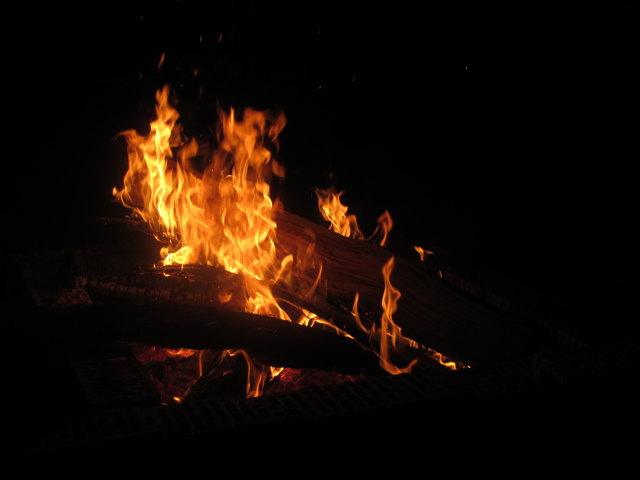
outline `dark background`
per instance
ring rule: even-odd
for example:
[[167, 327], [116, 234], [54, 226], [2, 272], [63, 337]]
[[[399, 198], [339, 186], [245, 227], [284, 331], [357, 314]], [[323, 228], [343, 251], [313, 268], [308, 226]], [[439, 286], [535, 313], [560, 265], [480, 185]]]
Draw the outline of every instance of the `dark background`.
[[[630, 129], [624, 127], [633, 59], [627, 52], [626, 29], [618, 23], [625, 13], [577, 10], [470, 7], [453, 2], [445, 9], [410, 2], [316, 3], [304, 7], [258, 2], [175, 2], [100, 4], [83, 8], [41, 7], [7, 16], [18, 24], [8, 43], [5, 100], [16, 106], [3, 137], [14, 153], [8, 155], [5, 242], [14, 251], [74, 245], [94, 241], [96, 217], [123, 214], [111, 202], [111, 187], [120, 186], [126, 167], [125, 144], [115, 134], [131, 127], [144, 132], [153, 116], [154, 91], [171, 82], [185, 123], [196, 133], [215, 122], [215, 105], [282, 109], [288, 118], [279, 155], [288, 172], [282, 196], [287, 209], [316, 220], [314, 188], [335, 185], [367, 234], [371, 232], [379, 214], [388, 208], [395, 222], [391, 246], [400, 250], [415, 243], [448, 253], [457, 262], [532, 287], [558, 300], [574, 325], [630, 325], [632, 321], [619, 312], [632, 291], [618, 270], [631, 270], [629, 253], [633, 180], [632, 155], [620, 148]], [[163, 51], [166, 65], [157, 69]]]

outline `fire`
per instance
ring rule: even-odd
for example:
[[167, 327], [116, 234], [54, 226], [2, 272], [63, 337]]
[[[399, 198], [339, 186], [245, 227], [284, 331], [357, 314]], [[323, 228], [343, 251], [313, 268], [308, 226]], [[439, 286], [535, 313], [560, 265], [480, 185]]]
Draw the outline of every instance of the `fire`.
[[383, 312], [381, 317], [379, 338], [380, 344], [380, 352], [381, 366], [388, 372], [393, 374], [406, 373], [410, 371], [417, 360], [413, 360], [407, 367], [401, 368], [396, 367], [390, 360], [391, 353], [398, 348], [399, 342], [412, 342], [411, 340], [403, 336], [400, 328], [393, 322], [393, 314], [397, 310], [398, 304], [401, 294], [399, 290], [392, 286], [390, 279], [395, 263], [395, 258], [391, 257], [385, 264], [382, 269], [382, 273], [385, 285], [382, 301]]
[[377, 341], [379, 345], [379, 352], [380, 366], [389, 373], [394, 375], [410, 372], [418, 360], [413, 360], [405, 367], [397, 367], [392, 360], [392, 354], [402, 346], [418, 348], [418, 344], [411, 339], [402, 335], [401, 329], [393, 320], [393, 315], [397, 310], [399, 301], [401, 297], [401, 292], [391, 284], [391, 274], [395, 265], [395, 259], [392, 255], [382, 268], [382, 274], [385, 286], [381, 303], [382, 313], [379, 325], [373, 325], [369, 328], [365, 326], [360, 316], [358, 307], [359, 299], [359, 293], [355, 293], [352, 309], [352, 313], [357, 326], [371, 338]]
[[[343, 204], [341, 198], [345, 191], [336, 192], [330, 188], [325, 190], [317, 188], [315, 190], [319, 210], [324, 220], [328, 221], [330, 230], [346, 237], [360, 240], [364, 239], [364, 234], [359, 228], [356, 215], [352, 214], [347, 214], [348, 210], [347, 206]], [[393, 221], [389, 211], [384, 211], [377, 220], [377, 225], [375, 231], [368, 239], [382, 246], [386, 246], [389, 233], [393, 226]]]
[[[371, 337], [379, 341], [379, 354], [381, 367], [391, 374], [409, 373], [417, 361], [410, 362], [408, 366], [400, 368], [395, 365], [391, 359], [393, 353], [403, 346], [422, 350], [432, 359], [449, 369], [454, 370], [469, 367], [447, 357], [436, 350], [426, 347], [403, 335], [400, 328], [393, 320], [393, 314], [396, 310], [402, 293], [391, 284], [390, 278], [395, 264], [395, 258], [391, 257], [382, 268], [382, 273], [385, 285], [382, 301], [382, 314], [379, 327], [373, 326], [369, 328], [365, 327], [358, 311], [359, 292], [355, 293], [352, 312], [357, 327]], [[340, 198], [343, 192], [337, 194], [330, 190], [322, 190], [316, 189], [319, 207], [325, 219], [330, 222], [330, 229], [345, 236], [362, 239], [361, 231], [357, 236], [350, 235], [350, 226], [357, 225], [357, 219], [355, 215], [346, 215], [348, 207], [342, 204]], [[377, 227], [369, 240], [375, 239], [380, 246], [386, 246], [390, 230], [393, 226], [393, 222], [390, 212], [386, 211], [377, 219]], [[413, 247], [419, 253], [422, 261], [434, 252], [418, 246]]]
[[386, 246], [387, 244], [389, 233], [393, 226], [393, 221], [391, 216], [389, 212], [385, 211], [377, 220], [377, 225], [375, 230], [371, 238], [376, 239], [376, 243], [382, 246]]
[[[169, 86], [156, 93], [156, 116], [146, 136], [130, 129], [121, 133], [127, 142], [128, 166], [121, 189], [114, 188], [114, 196], [148, 224], [157, 239], [165, 245], [159, 250], [162, 266], [197, 264], [221, 267], [242, 277], [243, 298], [234, 300], [235, 305], [239, 300], [247, 312], [275, 317], [285, 321], [293, 321], [272, 294], [271, 285], [290, 280], [294, 261], [293, 255], [277, 258], [275, 214], [282, 205], [271, 198], [271, 182], [274, 177], [284, 177], [284, 167], [271, 155], [278, 145], [278, 137], [287, 122], [283, 114], [276, 115], [247, 108], [239, 116], [232, 108], [229, 113], [219, 111], [220, 120], [217, 129], [217, 147], [202, 170], [194, 167], [200, 148], [195, 139], [184, 138], [179, 121], [180, 114], [169, 102]], [[357, 293], [353, 309], [356, 324], [379, 345], [380, 365], [391, 374], [410, 372], [416, 360], [401, 368], [394, 365], [392, 356], [401, 347], [418, 348], [418, 344], [403, 335], [393, 319], [401, 294], [389, 280], [396, 260], [392, 257], [381, 269], [385, 284], [380, 324], [367, 329], [360, 320], [357, 310]], [[365, 240], [356, 219], [341, 202], [342, 192], [316, 189], [319, 210], [333, 231], [350, 238]], [[219, 360], [240, 355], [247, 363], [246, 397], [260, 396], [267, 382], [282, 372], [282, 368], [263, 365], [255, 361], [246, 351], [234, 349], [220, 352]], [[321, 279], [322, 265], [314, 265], [313, 252], [314, 245], [310, 244], [295, 262], [298, 269], [313, 264], [318, 274], [304, 297], [312, 296]], [[393, 223], [391, 215], [385, 211], [378, 220], [378, 226], [370, 239], [385, 247]], [[338, 334], [351, 336], [312, 312], [301, 307], [302, 314], [295, 322], [310, 327], [317, 325], [334, 329]], [[196, 352], [189, 350], [165, 351], [168, 356], [192, 356]], [[232, 293], [221, 293], [218, 299], [222, 305], [232, 301]], [[198, 374], [203, 375], [201, 354], [198, 359]]]
[[[270, 147], [276, 148], [278, 135], [286, 123], [284, 115], [273, 116], [247, 108], [239, 119], [233, 109], [227, 114], [221, 110], [218, 132], [219, 145], [205, 169], [201, 173], [191, 166], [191, 160], [199, 153], [196, 140], [185, 141], [178, 124], [179, 112], [169, 104], [169, 86], [157, 92], [156, 119], [152, 122], [149, 134], [144, 136], [130, 130], [121, 134], [127, 141], [129, 168], [125, 175], [123, 190], [115, 190], [116, 197], [146, 222], [159, 240], [165, 244], [160, 253], [163, 265], [199, 264], [221, 266], [229, 272], [242, 274], [247, 312], [270, 315], [290, 322], [289, 317], [273, 297], [269, 285], [281, 271], [286, 262], [276, 257], [276, 224], [272, 217], [279, 205], [270, 198], [270, 181], [273, 176], [284, 177], [284, 168], [272, 156]], [[278, 368], [266, 369], [252, 363], [248, 354], [234, 351], [228, 355], [242, 354], [249, 363], [248, 397], [259, 395], [266, 378], [278, 374]], [[227, 294], [223, 300], [227, 302], [231, 299]]]
[[425, 261], [428, 256], [433, 254], [435, 252], [426, 249], [420, 246], [416, 245], [415, 247], [414, 245], [414, 250], [419, 254], [420, 258], [421, 261]]
[[379, 347], [380, 366], [388, 372], [395, 375], [410, 372], [418, 360], [413, 360], [405, 367], [399, 367], [394, 364], [392, 357], [395, 352], [405, 348], [421, 350], [429, 357], [450, 370], [456, 370], [470, 367], [454, 360], [431, 348], [421, 345], [412, 339], [403, 335], [401, 329], [393, 320], [393, 315], [397, 310], [399, 301], [401, 297], [401, 292], [391, 284], [391, 274], [395, 265], [395, 258], [391, 257], [381, 268], [385, 286], [381, 304], [383, 312], [380, 319], [380, 326], [374, 325], [367, 329], [360, 316], [358, 308], [359, 295], [356, 291], [352, 308], [352, 312], [356, 325], [373, 339], [377, 339]]
[[363, 239], [364, 235], [359, 229], [356, 216], [351, 214], [347, 214], [348, 207], [344, 205], [341, 200], [344, 191], [336, 192], [332, 189], [325, 190], [317, 188], [315, 190], [318, 203], [318, 207], [323, 218], [330, 223], [329, 229], [343, 236], [356, 239]]

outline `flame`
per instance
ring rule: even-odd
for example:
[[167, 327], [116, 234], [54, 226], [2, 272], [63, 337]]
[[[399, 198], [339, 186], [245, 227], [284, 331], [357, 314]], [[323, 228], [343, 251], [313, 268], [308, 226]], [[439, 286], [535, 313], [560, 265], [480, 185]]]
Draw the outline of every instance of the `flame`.
[[[169, 86], [165, 87], [156, 93], [156, 120], [152, 121], [149, 135], [143, 136], [132, 130], [121, 132], [127, 143], [129, 167], [125, 175], [123, 188], [114, 192], [122, 204], [130, 208], [150, 226], [157, 239], [165, 244], [160, 253], [163, 265], [201, 264], [219, 266], [232, 273], [242, 274], [246, 303], [245, 308], [248, 312], [267, 315], [290, 321], [289, 317], [276, 301], [269, 286], [291, 260], [278, 260], [275, 247], [276, 225], [273, 216], [279, 205], [270, 198], [270, 180], [275, 176], [284, 177], [284, 168], [272, 156], [270, 147], [277, 148], [277, 138], [285, 123], [284, 115], [273, 116], [247, 108], [239, 119], [232, 108], [228, 114], [220, 110], [218, 133], [219, 146], [202, 172], [195, 170], [190, 161], [199, 153], [196, 140], [185, 141], [178, 123], [179, 112], [169, 104]], [[255, 364], [246, 352], [230, 351], [229, 355], [243, 355], [249, 365], [247, 396], [259, 395], [266, 379], [279, 373], [277, 368], [266, 368]], [[230, 300], [223, 295], [221, 301]]]
[[414, 250], [420, 255], [420, 260], [423, 261], [427, 258], [427, 256], [431, 255], [435, 252], [426, 249], [420, 246], [415, 245], [417, 246], [414, 246]]
[[371, 238], [374, 239], [379, 239], [375, 242], [381, 246], [386, 246], [389, 234], [393, 226], [393, 221], [391, 216], [389, 212], [385, 211], [377, 220], [377, 225], [375, 230]]
[[[343, 236], [360, 240], [364, 239], [364, 235], [358, 225], [357, 217], [352, 214], [347, 214], [348, 210], [347, 206], [343, 204], [341, 198], [345, 191], [335, 192], [332, 188], [324, 190], [317, 188], [315, 190], [319, 210], [323, 218], [329, 222], [329, 229]], [[389, 234], [393, 226], [393, 221], [389, 211], [384, 211], [377, 220], [377, 225], [372, 235], [367, 240], [372, 241], [382, 246], [386, 246]]]
[[[185, 139], [178, 121], [180, 114], [169, 102], [169, 86], [156, 92], [156, 117], [147, 136], [131, 130], [120, 133], [127, 142], [128, 166], [121, 189], [114, 188], [113, 195], [149, 225], [156, 238], [164, 244], [160, 251], [161, 264], [165, 266], [196, 264], [218, 266], [241, 276], [246, 312], [271, 316], [287, 321], [293, 321], [274, 297], [270, 287], [277, 282], [288, 282], [292, 277], [293, 254], [278, 259], [275, 242], [277, 226], [274, 217], [281, 204], [272, 200], [270, 183], [273, 177], [284, 177], [284, 168], [271, 154], [278, 147], [277, 139], [286, 122], [283, 114], [275, 115], [246, 108], [239, 117], [234, 110], [219, 112], [220, 119], [217, 129], [218, 146], [209, 157], [204, 168], [196, 169], [194, 164], [203, 165], [201, 159], [194, 161], [200, 150], [196, 139]], [[396, 260], [392, 257], [381, 269], [385, 284], [380, 324], [366, 329], [357, 312], [357, 293], [353, 309], [357, 325], [379, 344], [380, 365], [390, 374], [410, 372], [416, 360], [401, 368], [393, 364], [394, 352], [403, 347], [419, 348], [416, 342], [404, 336], [393, 320], [401, 294], [389, 281]], [[356, 219], [341, 202], [342, 192], [316, 189], [320, 213], [330, 224], [330, 229], [349, 238], [364, 240]], [[266, 383], [284, 370], [279, 367], [261, 365], [244, 350], [235, 349], [222, 352], [220, 358], [241, 356], [247, 364], [246, 397], [261, 396]], [[314, 265], [313, 244], [309, 244], [296, 261], [298, 267], [313, 266], [318, 271], [316, 279], [302, 297], [312, 296], [321, 280], [322, 265]], [[296, 321], [301, 325], [331, 328], [341, 335], [350, 335], [312, 312], [301, 308], [302, 314]], [[372, 236], [382, 246], [386, 245], [393, 222], [389, 213], [384, 211]], [[167, 351], [166, 355], [191, 356], [196, 352], [188, 350]], [[221, 293], [217, 299], [221, 304], [231, 301], [231, 293]], [[197, 368], [202, 376], [202, 354]], [[443, 363], [450, 360], [435, 352]]]
[[400, 328], [393, 320], [393, 315], [397, 310], [401, 292], [391, 284], [390, 278], [395, 264], [395, 259], [393, 255], [382, 267], [382, 274], [385, 286], [381, 302], [382, 312], [379, 325], [365, 326], [360, 316], [358, 307], [359, 299], [359, 292], [355, 293], [352, 312], [356, 325], [373, 340], [377, 341], [379, 345], [378, 356], [380, 360], [380, 366], [386, 371], [394, 375], [410, 372], [418, 359], [413, 360], [405, 367], [397, 367], [392, 360], [393, 354], [403, 346], [416, 349], [420, 346], [413, 340], [403, 335]]
[[[452, 370], [457, 370], [459, 367], [459, 363], [454, 360], [447, 357], [441, 353], [431, 349], [429, 349], [432, 358], [442, 365]], [[463, 365], [463, 368], [470, 368], [468, 367]]]
[[391, 257], [382, 268], [382, 274], [384, 279], [385, 287], [382, 300], [382, 305], [383, 311], [380, 324], [380, 352], [381, 366], [388, 372], [393, 374], [406, 373], [410, 371], [417, 360], [412, 361], [406, 368], [397, 368], [390, 360], [391, 353], [398, 347], [399, 342], [409, 340], [401, 334], [401, 329], [393, 322], [393, 314], [397, 309], [397, 305], [401, 295], [400, 291], [392, 285], [390, 279], [395, 263], [395, 258]]
[[174, 356], [189, 357], [193, 355], [198, 352], [196, 350], [186, 349], [184, 348], [174, 349], [167, 348], [163, 350], [169, 355]]
[[[401, 296], [401, 292], [391, 284], [390, 279], [396, 260], [392, 257], [382, 268], [382, 273], [385, 285], [382, 301], [382, 314], [379, 327], [374, 326], [367, 328], [363, 323], [358, 310], [359, 292], [355, 293], [353, 305], [351, 311], [356, 325], [359, 329], [378, 341], [379, 349], [380, 365], [388, 372], [394, 374], [410, 372], [416, 361], [412, 361], [408, 366], [401, 368], [394, 365], [391, 356], [402, 346], [423, 350], [431, 359], [452, 370], [469, 367], [448, 357], [433, 349], [421, 345], [412, 339], [402, 335], [401, 330], [393, 320], [393, 314], [397, 309], [397, 303]], [[343, 192], [336, 193], [330, 190], [315, 189], [320, 210], [325, 220], [329, 221], [331, 230], [344, 236], [363, 239], [360, 229], [354, 237], [352, 230], [353, 225], [357, 226], [357, 218], [353, 215], [346, 215], [348, 208], [340, 202], [340, 198]], [[377, 227], [369, 240], [377, 239], [376, 243], [382, 246], [387, 244], [389, 233], [393, 226], [393, 221], [390, 212], [386, 211], [377, 219]], [[413, 247], [419, 253], [422, 261], [434, 252], [418, 246]]]
[[343, 236], [356, 239], [363, 239], [364, 235], [359, 229], [356, 216], [347, 214], [348, 207], [342, 204], [341, 197], [345, 191], [336, 192], [331, 189], [323, 190], [316, 187], [315, 191], [317, 198], [319, 209], [324, 219], [330, 223], [329, 229]]

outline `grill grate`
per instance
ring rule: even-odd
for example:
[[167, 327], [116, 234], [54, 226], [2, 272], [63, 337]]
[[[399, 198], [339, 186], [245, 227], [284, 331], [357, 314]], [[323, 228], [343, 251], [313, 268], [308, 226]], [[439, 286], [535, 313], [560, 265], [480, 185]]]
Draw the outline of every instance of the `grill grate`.
[[69, 362], [85, 396], [92, 407], [114, 407], [128, 405], [151, 405], [159, 403], [159, 395], [135, 357], [128, 349], [121, 348], [102, 350], [94, 349], [89, 353], [72, 355]]
[[166, 442], [208, 436], [242, 429], [341, 418], [424, 404], [427, 409], [429, 402], [460, 398], [486, 398], [534, 388], [534, 376], [532, 370], [525, 365], [506, 365], [499, 368], [479, 371], [466, 370], [434, 376], [419, 372], [391, 377], [382, 377], [269, 395], [253, 399], [212, 398], [189, 401], [176, 405], [148, 407], [127, 407], [104, 410], [68, 419], [60, 427], [38, 439], [30, 446], [34, 451], [112, 445], [124, 440], [137, 441], [156, 439]]
[[[621, 362], [628, 369], [638, 368], [638, 348], [632, 345], [618, 348], [612, 345], [597, 350], [585, 349], [578, 355], [560, 355], [552, 362], [533, 357], [529, 362], [511, 363], [489, 368], [437, 373], [418, 371], [410, 374], [379, 377], [304, 389], [287, 393], [276, 393], [253, 399], [211, 398], [188, 400], [176, 405], [141, 405], [97, 410], [68, 418], [47, 432], [31, 436], [29, 448], [35, 452], [63, 451], [67, 449], [120, 447], [134, 443], [148, 446], [186, 444], [216, 438], [227, 438], [232, 434], [252, 429], [261, 430], [281, 429], [293, 425], [321, 425], [325, 422], [332, 425], [365, 415], [370, 419], [383, 418], [387, 411], [438, 412], [442, 405], [469, 405], [478, 402], [508, 399], [568, 384], [577, 379], [587, 379], [620, 368]], [[597, 389], [597, 382], [590, 388]]]

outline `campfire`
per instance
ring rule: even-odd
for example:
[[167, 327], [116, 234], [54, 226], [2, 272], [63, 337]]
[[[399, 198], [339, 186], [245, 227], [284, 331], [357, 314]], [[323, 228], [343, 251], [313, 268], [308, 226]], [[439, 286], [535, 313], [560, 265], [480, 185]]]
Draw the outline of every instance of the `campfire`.
[[[325, 464], [337, 473], [345, 460], [362, 472], [383, 462], [430, 473], [443, 455], [477, 474], [478, 462], [558, 470], [556, 459], [544, 465], [540, 458], [554, 452], [576, 477], [575, 465], [602, 458], [608, 477], [635, 454], [624, 430], [636, 422], [639, 348], [622, 301], [631, 299], [628, 282], [611, 267], [629, 265], [623, 230], [627, 188], [605, 168], [616, 155], [596, 121], [598, 108], [616, 103], [624, 41], [605, 49], [594, 23], [543, 11], [515, 14], [457, 7], [445, 16], [430, 8], [417, 16], [408, 6], [355, 6], [351, 13], [327, 4], [287, 6], [269, 2], [174, 2], [86, 12], [33, 8], [11, 49], [9, 97], [16, 105], [10, 141], [20, 152], [10, 159], [3, 276], [5, 412], [10, 421], [8, 458], [27, 453], [28, 465], [50, 453], [70, 468], [97, 468], [126, 456], [164, 469], [169, 459], [204, 460], [211, 469], [244, 473], [245, 463], [287, 471], [302, 458], [312, 471]], [[101, 461], [84, 461], [93, 452]]]
[[279, 135], [286, 126], [285, 114], [247, 108], [240, 112], [219, 108], [213, 136], [188, 137], [168, 84], [156, 92], [155, 116], [146, 134], [127, 129], [118, 135], [125, 140], [128, 165], [120, 186], [113, 187], [113, 200], [125, 208], [121, 217], [102, 218], [107, 237], [116, 235], [117, 241], [90, 248], [76, 249], [62, 259], [56, 257], [53, 279], [28, 261], [22, 268], [37, 310], [34, 316], [38, 327], [64, 342], [125, 343], [128, 360], [136, 364], [164, 407], [209, 398], [255, 398], [331, 385], [346, 385], [372, 379], [426, 373], [433, 375], [501, 365], [505, 358], [519, 358], [531, 352], [532, 328], [454, 286], [455, 274], [442, 268], [437, 254], [417, 242], [409, 256], [396, 254], [389, 246], [394, 221], [389, 211], [381, 213], [371, 234], [361, 231], [357, 217], [343, 202], [343, 190], [315, 187], [318, 221], [292, 214], [273, 193], [286, 181], [286, 168], [278, 161]]
[[[355, 265], [364, 284], [350, 283], [341, 288], [341, 277], [355, 267], [327, 269], [326, 253], [318, 249], [316, 239], [298, 236], [304, 221], [287, 213], [285, 205], [271, 197], [271, 181], [285, 178], [285, 169], [274, 156], [278, 146], [278, 135], [285, 126], [285, 116], [248, 109], [241, 113], [220, 111], [216, 138], [200, 145], [195, 138], [188, 139], [182, 134], [178, 111], [170, 104], [170, 87], [166, 86], [156, 93], [156, 117], [146, 137], [132, 130], [121, 133], [127, 142], [129, 167], [124, 177], [122, 189], [113, 188], [115, 197], [132, 212], [131, 222], [143, 224], [161, 245], [156, 270], [169, 277], [186, 276], [197, 268], [200, 277], [218, 278], [223, 270], [229, 282], [222, 281], [218, 292], [210, 299], [220, 311], [242, 311], [248, 314], [241, 322], [255, 322], [254, 317], [266, 316], [341, 336], [378, 357], [380, 368], [391, 374], [408, 373], [421, 359], [435, 361], [446, 368], [457, 369], [464, 365], [405, 336], [393, 318], [402, 295], [391, 280], [395, 265], [394, 255], [382, 249], [374, 250], [372, 266], [384, 262], [378, 271]], [[366, 244], [384, 246], [393, 224], [389, 211], [383, 213], [373, 234], [366, 240], [355, 217], [341, 201], [342, 193], [318, 188], [316, 192], [319, 210], [333, 234], [323, 235], [340, 249], [337, 236], [347, 237], [353, 256], [331, 254], [340, 263], [356, 263]], [[225, 364], [231, 356], [246, 361], [246, 396], [262, 396], [266, 386], [284, 372], [284, 378], [294, 375], [279, 365], [266, 365], [256, 360], [254, 353], [232, 347], [218, 352], [208, 364]], [[150, 352], [139, 352], [142, 361], [172, 357], [198, 357], [197, 378], [210, 375], [202, 368], [205, 352], [182, 348], [158, 350], [153, 345]], [[369, 286], [365, 300], [375, 315], [360, 315], [361, 293]], [[191, 387], [182, 392], [170, 397], [180, 402]], [[347, 305], [343, 300], [350, 297], [352, 301]]]
[[[433, 249], [417, 241], [409, 253], [397, 254], [391, 246], [393, 217], [384, 210], [371, 234], [362, 231], [356, 215], [343, 202], [343, 190], [315, 187], [316, 221], [293, 214], [272, 193], [286, 177], [285, 167], [277, 161], [279, 134], [285, 127], [285, 115], [249, 109], [240, 112], [219, 110], [214, 137], [187, 137], [167, 85], [156, 93], [156, 115], [146, 135], [130, 129], [119, 134], [126, 140], [128, 164], [121, 186], [113, 187], [113, 196], [123, 215], [100, 219], [104, 234], [100, 243], [68, 250], [28, 254], [18, 257], [18, 273], [31, 307], [16, 332], [42, 346], [44, 354], [61, 357], [86, 404], [80, 410], [65, 397], [36, 407], [61, 414], [57, 420], [36, 421], [22, 432], [32, 451], [118, 446], [155, 437], [168, 450], [207, 448], [202, 436], [236, 433], [243, 438], [247, 429], [292, 428], [294, 437], [311, 424], [315, 429], [351, 426], [365, 435], [378, 425], [410, 425], [427, 413], [451, 405], [457, 424], [476, 425], [483, 416], [468, 402], [498, 399], [497, 407], [503, 411], [516, 398], [550, 385], [553, 389], [636, 362], [634, 349], [616, 345], [600, 351], [544, 320], [534, 311], [461, 276]], [[449, 414], [439, 434], [454, 432]]]

